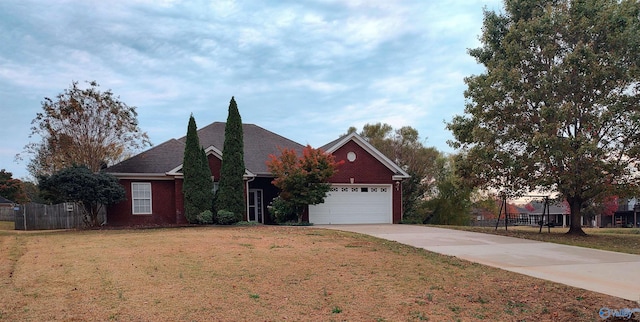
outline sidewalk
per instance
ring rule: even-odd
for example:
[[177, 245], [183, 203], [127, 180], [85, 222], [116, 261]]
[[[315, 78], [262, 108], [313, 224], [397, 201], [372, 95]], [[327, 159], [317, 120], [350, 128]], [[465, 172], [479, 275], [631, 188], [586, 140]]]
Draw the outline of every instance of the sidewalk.
[[354, 232], [394, 241], [446, 255], [455, 256], [466, 260], [584, 289], [635, 301], [640, 301], [640, 256], [544, 242], [488, 234], [422, 226], [384, 224], [386, 225], [319, 225], [314, 227]]

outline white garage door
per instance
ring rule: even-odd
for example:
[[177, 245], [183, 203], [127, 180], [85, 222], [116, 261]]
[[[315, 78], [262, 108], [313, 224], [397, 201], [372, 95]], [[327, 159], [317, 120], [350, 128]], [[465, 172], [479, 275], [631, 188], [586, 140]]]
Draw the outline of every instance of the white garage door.
[[333, 185], [326, 198], [324, 204], [309, 206], [309, 222], [316, 224], [357, 224], [380, 223], [392, 223], [392, 193], [390, 185]]

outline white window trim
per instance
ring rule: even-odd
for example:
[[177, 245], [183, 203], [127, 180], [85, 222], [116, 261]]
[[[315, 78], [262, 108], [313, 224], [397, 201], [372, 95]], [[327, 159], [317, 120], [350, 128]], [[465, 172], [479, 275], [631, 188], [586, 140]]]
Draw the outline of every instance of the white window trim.
[[[152, 186], [150, 182], [132, 182], [131, 185], [131, 194], [132, 204], [131, 202], [132, 210], [132, 214], [135, 215], [149, 215], [153, 213], [152, 206], [153, 205], [152, 198]], [[146, 198], [134, 198], [133, 193], [134, 189], [134, 185], [144, 185], [148, 186], [149, 190], [149, 197], [148, 199], [150, 204], [149, 205], [149, 212], [137, 212], [136, 213], [134, 203], [135, 205], [135, 200], [146, 200]]]

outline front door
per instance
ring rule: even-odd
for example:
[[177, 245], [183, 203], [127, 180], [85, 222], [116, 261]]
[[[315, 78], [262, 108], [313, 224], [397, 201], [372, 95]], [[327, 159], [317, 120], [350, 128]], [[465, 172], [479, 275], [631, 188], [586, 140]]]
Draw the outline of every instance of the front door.
[[263, 191], [262, 189], [249, 189], [249, 196], [248, 200], [249, 204], [248, 221], [254, 222], [258, 222], [263, 223]]

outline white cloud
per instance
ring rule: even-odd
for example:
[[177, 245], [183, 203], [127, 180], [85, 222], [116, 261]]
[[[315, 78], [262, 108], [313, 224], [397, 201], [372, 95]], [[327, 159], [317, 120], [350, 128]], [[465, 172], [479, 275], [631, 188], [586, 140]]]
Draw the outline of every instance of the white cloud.
[[419, 106], [414, 105], [409, 103], [395, 102], [388, 99], [377, 99], [369, 102], [352, 104], [331, 113], [331, 118], [327, 121], [331, 124], [354, 124], [358, 127], [368, 123], [375, 123], [380, 122], [387, 123], [395, 127], [400, 127], [406, 125], [414, 125], [416, 119], [424, 116], [427, 112]]
[[[465, 48], [476, 46], [481, 24], [483, 3], [492, 8], [499, 0], [408, 1], [388, 0], [237, 1], [229, 0], [183, 1], [179, 0], [88, 1], [72, 0], [52, 2], [44, 11], [40, 1], [0, 1], [0, 60], [0, 109], [15, 109], [16, 124], [28, 124], [40, 107], [39, 101], [63, 91], [73, 81], [96, 80], [105, 89], [111, 89], [128, 104], [138, 106], [139, 121], [155, 143], [183, 135], [189, 113], [197, 114], [199, 125], [225, 120], [229, 98], [235, 94], [244, 120], [252, 122], [298, 141], [321, 145], [335, 138], [350, 126], [361, 126], [367, 123], [385, 122], [397, 127], [408, 125], [418, 128], [422, 136], [442, 137], [442, 120], [463, 110], [463, 77], [478, 70]], [[7, 138], [19, 132], [0, 127], [0, 146], [7, 148]], [[22, 147], [28, 140], [25, 135], [10, 140]], [[0, 154], [0, 164], [13, 162]]]
[[328, 82], [316, 81], [308, 79], [303, 79], [299, 80], [296, 80], [284, 83], [285, 87], [302, 88], [308, 89], [308, 90], [321, 93], [331, 93], [340, 92], [348, 89], [348, 86], [341, 84]]
[[213, 11], [216, 16], [224, 17], [228, 17], [237, 14], [239, 9], [237, 4], [235, 0], [211, 0], [209, 6]]

